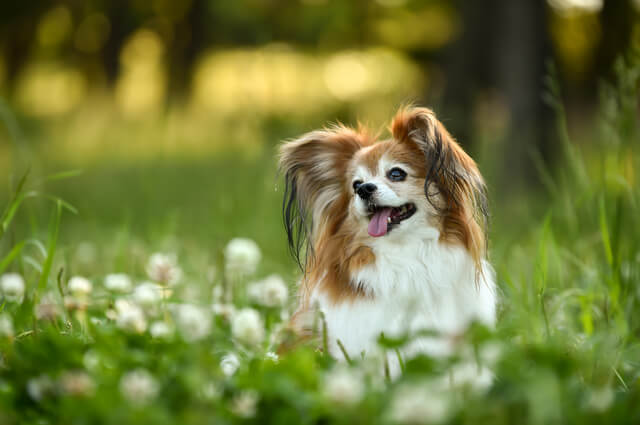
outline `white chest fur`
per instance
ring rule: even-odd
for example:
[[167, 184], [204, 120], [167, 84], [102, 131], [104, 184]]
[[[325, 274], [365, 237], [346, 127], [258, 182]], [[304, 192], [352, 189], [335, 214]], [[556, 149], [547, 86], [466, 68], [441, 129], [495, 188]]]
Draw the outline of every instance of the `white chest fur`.
[[[426, 229], [420, 233], [395, 239], [392, 233], [387, 237], [376, 239], [371, 246], [376, 257], [376, 262], [360, 270], [352, 279], [371, 295], [370, 299], [363, 299], [333, 303], [319, 289], [313, 293], [312, 300], [324, 314], [326, 320], [330, 351], [337, 358], [343, 357], [336, 341], [341, 341], [350, 356], [377, 351], [377, 340], [381, 333], [391, 336], [425, 330], [433, 330], [446, 335], [454, 335], [464, 330], [471, 321], [477, 320], [490, 326], [494, 325], [496, 298], [493, 271], [488, 263], [483, 263], [483, 270], [478, 280], [474, 262], [466, 250], [461, 247], [445, 244], [438, 241], [438, 232], [434, 229]], [[443, 355], [448, 353], [450, 346], [447, 338], [421, 338], [406, 347], [403, 354], [409, 356], [422, 352], [431, 355]]]

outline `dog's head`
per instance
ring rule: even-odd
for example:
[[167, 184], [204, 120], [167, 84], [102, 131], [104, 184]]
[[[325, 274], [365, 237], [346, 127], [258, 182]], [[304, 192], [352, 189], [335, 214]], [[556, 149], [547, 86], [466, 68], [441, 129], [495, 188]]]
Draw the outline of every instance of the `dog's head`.
[[[309, 133], [296, 140], [283, 144], [280, 153], [280, 165], [285, 177], [286, 186], [283, 214], [291, 250], [303, 268], [315, 262], [316, 257], [327, 267], [348, 267], [351, 260], [366, 248], [385, 241], [401, 241], [405, 237], [419, 233], [436, 235], [439, 241], [462, 245], [479, 265], [485, 254], [487, 213], [484, 182], [474, 161], [464, 152], [430, 110], [425, 108], [406, 108], [400, 110], [392, 121], [390, 139], [377, 142], [364, 131], [339, 126]], [[327, 263], [326, 257], [335, 257], [338, 264]]]

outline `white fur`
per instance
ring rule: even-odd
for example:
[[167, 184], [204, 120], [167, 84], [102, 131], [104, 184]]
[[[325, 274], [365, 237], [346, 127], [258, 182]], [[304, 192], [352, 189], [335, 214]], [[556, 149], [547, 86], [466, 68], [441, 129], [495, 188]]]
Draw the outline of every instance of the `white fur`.
[[[473, 261], [464, 248], [438, 243], [437, 232], [433, 228], [414, 233], [405, 243], [378, 237], [373, 245], [376, 263], [362, 269], [353, 279], [371, 294], [371, 299], [360, 299], [333, 303], [318, 289], [312, 295], [312, 301], [324, 314], [327, 325], [330, 352], [337, 358], [343, 357], [336, 341], [340, 340], [351, 357], [358, 357], [363, 353], [377, 352], [377, 341], [382, 332], [388, 336], [400, 336], [424, 330], [433, 330], [441, 333], [442, 337], [419, 337], [401, 351], [405, 358], [421, 353], [437, 356], [450, 354], [452, 346], [449, 338], [461, 333], [474, 319], [491, 327], [494, 323], [496, 298], [493, 271], [487, 262], [477, 284], [475, 279], [476, 273]], [[393, 375], [397, 374], [397, 366], [393, 360], [390, 364]]]
[[[362, 166], [357, 168], [354, 179], [375, 183], [378, 188], [375, 202], [387, 206], [397, 206], [413, 201], [417, 207], [417, 213], [401, 223], [384, 236], [369, 239], [367, 243], [375, 255], [375, 262], [359, 270], [351, 279], [350, 283], [359, 286], [369, 297], [333, 302], [322, 292], [322, 285], [316, 285], [310, 302], [323, 312], [327, 326], [330, 353], [336, 357], [344, 357], [336, 341], [340, 340], [350, 357], [357, 357], [363, 353], [377, 353], [379, 335], [398, 336], [429, 330], [441, 333], [439, 337], [418, 337], [402, 350], [402, 356], [409, 357], [422, 353], [437, 356], [451, 354], [452, 338], [463, 331], [474, 319], [491, 327], [495, 322], [496, 293], [494, 273], [488, 262], [483, 262], [483, 270], [479, 274], [470, 253], [461, 246], [440, 242], [436, 224], [437, 218], [420, 187], [410, 182], [411, 170], [405, 165], [392, 163], [383, 157], [374, 175]], [[366, 207], [358, 196], [354, 196], [351, 207], [362, 223], [361, 232], [365, 232], [368, 221]], [[410, 174], [406, 182], [389, 182], [385, 177], [387, 171], [394, 166], [400, 166]], [[390, 357], [389, 364], [393, 376], [399, 374], [399, 363]]]

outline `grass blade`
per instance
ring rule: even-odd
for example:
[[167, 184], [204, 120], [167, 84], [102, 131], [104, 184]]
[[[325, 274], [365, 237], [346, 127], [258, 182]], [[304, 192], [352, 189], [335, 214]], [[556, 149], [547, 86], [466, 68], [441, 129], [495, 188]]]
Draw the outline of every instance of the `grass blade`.
[[46, 286], [51, 269], [57, 245], [62, 209], [62, 203], [58, 201], [56, 209], [51, 221], [49, 231], [49, 242], [47, 252], [47, 256], [44, 263], [37, 290], [36, 297]]
[[344, 357], [348, 364], [352, 364], [352, 361], [345, 348], [341, 340], [339, 339], [337, 339], [337, 343]]
[[60, 298], [60, 304], [61, 310], [64, 314], [66, 323], [70, 323], [69, 316], [70, 312], [67, 310], [69, 310], [65, 305], [65, 294], [63, 280], [64, 282], [64, 267], [61, 267], [58, 273], [56, 278], [57, 286], [59, 292]]
[[83, 170], [79, 169], [64, 171], [56, 173], [55, 173], [45, 177], [42, 181], [42, 182], [62, 180], [78, 176], [82, 174]]
[[11, 250], [0, 263], [0, 274], [2, 274], [5, 270], [22, 250], [24, 246], [26, 241], [21, 241], [14, 246]]
[[602, 200], [601, 198], [599, 208], [599, 222], [603, 245], [607, 261], [610, 267], [613, 267], [613, 255], [607, 222], [605, 206], [603, 198]]
[[37, 260], [30, 256], [26, 255], [22, 257], [22, 262], [23, 260], [24, 264], [29, 265], [35, 269], [38, 273], [42, 273], [42, 266]]
[[0, 218], [0, 238], [1, 240], [13, 218], [19, 206], [25, 197], [27, 195], [22, 193], [30, 170], [27, 170], [19, 181], [13, 196], [7, 207]]
[[402, 357], [401, 353], [398, 348], [395, 348], [395, 352], [398, 360], [400, 369], [403, 374], [405, 370], [405, 365], [404, 360]]
[[47, 252], [46, 248], [42, 242], [36, 239], [28, 239], [24, 242], [28, 245], [34, 246], [37, 250], [42, 256], [44, 258], [46, 257], [47, 253]]
[[59, 203], [63, 208], [68, 210], [70, 212], [77, 215], [78, 214], [78, 210], [72, 205], [60, 198], [50, 195], [42, 194], [43, 197], [56, 203]]
[[543, 223], [542, 232], [539, 243], [536, 279], [538, 284], [538, 290], [541, 294], [545, 292], [548, 280], [549, 264], [549, 249], [551, 245], [551, 238], [552, 234], [551, 223], [551, 214], [547, 214]]
[[[20, 206], [25, 199], [33, 197], [40, 196], [55, 202], [74, 214], [78, 213], [77, 209], [72, 205], [61, 199], [52, 195], [42, 194], [36, 191], [23, 192], [24, 188], [29, 173], [28, 169], [18, 183], [12, 199], [0, 218], [0, 239], [1, 239], [11, 223]], [[58, 180], [72, 177], [80, 174], [81, 170], [71, 170], [54, 174], [45, 178], [43, 181]]]

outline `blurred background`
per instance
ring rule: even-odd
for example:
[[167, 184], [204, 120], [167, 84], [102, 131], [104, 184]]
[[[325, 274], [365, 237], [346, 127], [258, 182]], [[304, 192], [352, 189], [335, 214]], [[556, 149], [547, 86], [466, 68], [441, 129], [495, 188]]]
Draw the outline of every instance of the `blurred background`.
[[[60, 238], [69, 244], [65, 255], [93, 258], [92, 274], [100, 258], [110, 258], [103, 270], [128, 269], [135, 256], [118, 248], [151, 245], [156, 249], [187, 250], [195, 263], [207, 264], [231, 236], [253, 237], [266, 251], [266, 268], [292, 270], [279, 217], [282, 191], [275, 168], [275, 146], [282, 141], [335, 120], [354, 125], [359, 121], [384, 131], [396, 109], [407, 101], [432, 107], [461, 144], [479, 161], [489, 184], [498, 226], [511, 227], [511, 238], [518, 239], [517, 228], [544, 203], [530, 202], [540, 196], [540, 170], [553, 170], [558, 144], [556, 117], [548, 102], [548, 85], [559, 87], [572, 139], [587, 151], [597, 136], [593, 131], [600, 82], [611, 79], [617, 57], [640, 46], [640, 0], [356, 0], [251, 0], [225, 1], [205, 0], [55, 1], [1, 2], [0, 8], [0, 200], [5, 201], [27, 168], [34, 188], [58, 195], [77, 207], [78, 215], [65, 215]], [[35, 232], [47, 223], [49, 213], [40, 200], [29, 203], [21, 227]], [[80, 176], [37, 185], [43, 176], [65, 170], [80, 170]], [[114, 246], [112, 257], [99, 255], [103, 246]]]

